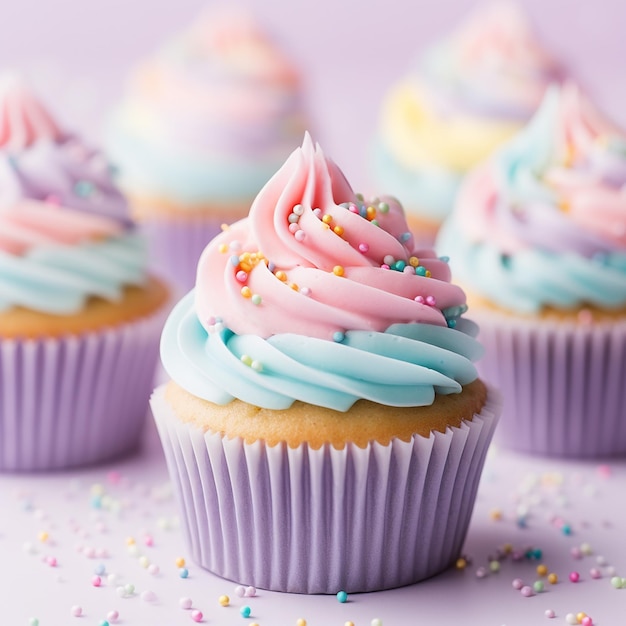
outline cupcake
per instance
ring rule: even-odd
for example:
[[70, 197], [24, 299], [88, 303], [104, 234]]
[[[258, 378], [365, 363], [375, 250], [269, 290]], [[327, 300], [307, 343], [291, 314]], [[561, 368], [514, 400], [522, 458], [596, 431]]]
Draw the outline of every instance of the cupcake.
[[164, 329], [161, 346], [162, 361], [172, 380], [156, 391], [151, 401], [174, 487], [180, 503], [191, 554], [199, 564], [224, 578], [266, 589], [302, 593], [326, 593], [371, 591], [409, 584], [441, 572], [458, 558], [470, 519], [479, 477], [498, 414], [497, 394], [478, 380], [473, 361], [481, 355], [474, 324], [465, 318], [465, 294], [450, 282], [449, 266], [430, 251], [417, 249], [398, 201], [384, 197], [366, 204], [308, 136], [258, 194], [247, 216], [211, 241], [199, 260], [196, 288], [173, 309]]
[[185, 292], [194, 285], [197, 261], [206, 243], [220, 231], [222, 224], [233, 222], [245, 216], [252, 200], [266, 181], [298, 144], [305, 129], [300, 79], [289, 58], [280, 51], [246, 11], [214, 10], [205, 14], [186, 32], [174, 39], [152, 58], [140, 65], [132, 76], [126, 96], [113, 116], [108, 137], [109, 153], [118, 170], [119, 183], [129, 198], [135, 216], [147, 234], [152, 252], [152, 265]]
[[479, 368], [485, 379], [500, 386], [507, 401], [498, 440], [519, 451], [576, 458], [626, 454], [626, 385], [626, 156], [626, 134], [607, 121], [572, 84], [549, 91], [539, 111], [523, 132], [469, 176], [460, 193], [457, 206], [439, 235], [438, 250], [453, 255], [453, 270], [468, 293], [487, 353]]
[[456, 31], [426, 51], [410, 74], [392, 87], [382, 104], [378, 131], [373, 153], [373, 168], [378, 184], [404, 200], [409, 224], [425, 245], [432, 245], [438, 229], [453, 206], [460, 182], [467, 172], [515, 134], [534, 113], [549, 83], [559, 78], [562, 70], [536, 40], [525, 16], [513, 3], [494, 3], [478, 11]]
[[112, 183], [104, 157], [61, 129], [31, 93], [15, 79], [0, 85], [0, 471], [26, 471], [60, 469], [97, 462], [125, 453], [137, 445], [146, 414], [158, 353], [159, 334], [165, 317], [166, 287], [146, 274], [146, 249], [128, 216], [126, 201]]

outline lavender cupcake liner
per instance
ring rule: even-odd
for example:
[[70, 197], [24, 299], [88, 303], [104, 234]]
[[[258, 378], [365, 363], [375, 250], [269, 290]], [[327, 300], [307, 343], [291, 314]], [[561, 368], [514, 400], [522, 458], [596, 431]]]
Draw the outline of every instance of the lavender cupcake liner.
[[146, 218], [141, 224], [141, 230], [148, 241], [149, 247], [150, 267], [180, 290], [180, 293], [186, 293], [195, 286], [197, 265], [200, 255], [210, 240], [220, 233], [224, 219], [200, 215], [187, 219]]
[[446, 570], [460, 555], [473, 508], [482, 467], [500, 411], [499, 395], [492, 390], [481, 413], [459, 427], [426, 437], [414, 436], [408, 443], [396, 439], [386, 446], [374, 442], [363, 449], [349, 443], [342, 451], [327, 445], [315, 450], [304, 444], [294, 449], [282, 444], [271, 447], [260, 441], [248, 445], [240, 438], [227, 438], [179, 421], [164, 396], [164, 387], [158, 387], [150, 401], [179, 505], [191, 554], [196, 562], [223, 578], [269, 590], [299, 593], [325, 593], [374, 591], [411, 584]]
[[474, 319], [481, 325], [480, 339], [486, 350], [485, 357], [477, 365], [482, 378], [500, 389], [505, 399], [503, 415], [495, 440], [506, 447], [522, 452], [572, 458], [595, 458], [626, 454], [626, 320], [591, 324], [515, 319], [503, 314], [474, 311]]
[[0, 342], [0, 471], [33, 471], [52, 470], [92, 464], [129, 452], [137, 446], [148, 410], [148, 402], [153, 385], [163, 314], [159, 312], [147, 318], [97, 332], [36, 340], [4, 339]]

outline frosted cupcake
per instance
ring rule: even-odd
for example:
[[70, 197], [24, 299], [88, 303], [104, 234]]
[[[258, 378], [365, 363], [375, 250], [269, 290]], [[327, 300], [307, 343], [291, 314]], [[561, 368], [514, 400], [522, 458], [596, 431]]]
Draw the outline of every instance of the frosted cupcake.
[[425, 245], [431, 245], [441, 223], [452, 208], [459, 185], [466, 172], [485, 158], [517, 132], [536, 110], [548, 84], [561, 76], [561, 70], [536, 39], [526, 18], [514, 4], [496, 3], [479, 10], [460, 28], [425, 52], [412, 72], [391, 89], [382, 105], [373, 165], [378, 184], [404, 200], [410, 227]]
[[158, 340], [165, 314], [166, 288], [146, 273], [147, 255], [129, 217], [126, 202], [111, 180], [108, 167], [102, 156], [61, 130], [28, 90], [13, 79], [0, 86], [0, 470], [50, 470], [93, 463], [127, 452], [137, 445], [145, 419], [158, 353]]
[[481, 337], [488, 351], [480, 367], [485, 378], [502, 387], [507, 402], [499, 437], [505, 445], [521, 451], [571, 457], [592, 457], [626, 453], [626, 385], [626, 145], [626, 134], [607, 121], [573, 85], [550, 91], [537, 114], [525, 130], [468, 178], [460, 193], [456, 209], [442, 229], [437, 249], [452, 255], [455, 274], [468, 291], [473, 313], [481, 324]]
[[109, 154], [119, 170], [119, 182], [131, 201], [134, 214], [148, 234], [153, 254], [153, 264], [185, 292], [193, 286], [198, 258], [207, 242], [220, 231], [221, 225], [235, 221], [246, 215], [252, 200], [261, 187], [299, 142], [304, 130], [301, 87], [298, 75], [289, 58], [280, 51], [247, 13], [240, 11], [214, 11], [207, 13], [194, 25], [137, 68], [132, 77], [126, 97], [114, 115], [109, 135]]
[[441, 572], [459, 557], [473, 507], [479, 476], [497, 417], [498, 401], [478, 378], [472, 361], [481, 355], [473, 324], [464, 317], [465, 293], [450, 282], [449, 266], [430, 252], [417, 250], [398, 201], [386, 197], [367, 203], [351, 189], [341, 172], [306, 136], [302, 149], [297, 149], [257, 196], [247, 217], [211, 241], [199, 259], [197, 287], [175, 307], [163, 331], [161, 351], [163, 364], [173, 380], [157, 390], [151, 402], [195, 561], [225, 578], [267, 589], [303, 593], [377, 590], [409, 584]]

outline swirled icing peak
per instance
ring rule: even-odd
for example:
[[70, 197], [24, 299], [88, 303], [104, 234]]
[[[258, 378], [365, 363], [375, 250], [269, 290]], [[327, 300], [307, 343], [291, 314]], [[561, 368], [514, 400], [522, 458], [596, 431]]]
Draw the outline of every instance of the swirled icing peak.
[[0, 76], [0, 150], [18, 151], [30, 146], [38, 140], [49, 139], [53, 141], [61, 140], [63, 134], [55, 122], [38, 100], [17, 75], [7, 73]]
[[125, 189], [134, 194], [172, 198], [185, 208], [204, 203], [250, 201], [271, 175], [299, 142], [305, 127], [300, 79], [292, 62], [262, 30], [250, 14], [242, 10], [213, 9], [205, 13], [187, 30], [176, 37], [154, 56], [140, 65], [132, 77], [127, 96], [113, 119], [110, 136], [110, 152], [120, 169], [121, 181]]
[[123, 286], [144, 282], [146, 260], [142, 242], [135, 235], [125, 199], [113, 183], [108, 165], [100, 153], [87, 147], [74, 136], [50, 130], [58, 128], [50, 116], [21, 83], [13, 81], [4, 85], [4, 103], [11, 102], [11, 115], [2, 119], [7, 125], [5, 136], [11, 138], [0, 152], [0, 311], [19, 306], [54, 314], [69, 314], [80, 310], [90, 296], [99, 296], [113, 300], [120, 297]]
[[479, 114], [526, 120], [531, 116], [540, 102], [548, 85], [562, 76], [562, 69], [538, 41], [527, 18], [517, 5], [512, 2], [499, 1], [488, 5], [474, 13], [461, 27], [429, 50], [422, 59], [421, 72], [426, 83], [431, 85], [434, 97], [438, 94], [445, 97], [448, 102]]
[[457, 250], [458, 273], [467, 284], [506, 307], [526, 311], [535, 311], [545, 306], [568, 308], [588, 303], [608, 308], [626, 305], [626, 134], [602, 116], [575, 85], [551, 88], [534, 118], [516, 138], [470, 176], [460, 193], [456, 208], [440, 240], [440, 250]]
[[196, 288], [174, 311], [163, 332], [162, 357], [167, 371], [183, 387], [198, 396], [224, 405], [234, 397], [267, 408], [286, 408], [296, 399], [344, 411], [361, 397], [397, 407], [431, 404], [435, 393], [454, 393], [477, 376], [471, 361], [480, 355], [480, 347], [470, 335], [475, 329], [462, 316], [466, 309], [464, 291], [450, 283], [449, 265], [430, 250], [418, 249], [399, 202], [388, 196], [367, 201], [353, 191], [340, 170], [306, 134], [303, 146], [295, 151], [255, 198], [248, 217], [232, 225], [208, 244], [199, 261]]

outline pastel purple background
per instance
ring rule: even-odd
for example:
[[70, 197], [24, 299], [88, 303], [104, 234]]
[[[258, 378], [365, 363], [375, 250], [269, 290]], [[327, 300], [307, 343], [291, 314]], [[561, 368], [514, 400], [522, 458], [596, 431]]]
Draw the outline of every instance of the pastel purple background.
[[[391, 83], [407, 71], [420, 50], [463, 20], [472, 7], [482, 4], [472, 0], [353, 0], [305, 2], [300, 0], [243, 0], [240, 5], [249, 6], [304, 70], [316, 137], [326, 151], [342, 168], [355, 188], [364, 192], [385, 192], [368, 187], [366, 153], [374, 131], [381, 96]], [[3, 35], [0, 39], [0, 57], [4, 66], [16, 66], [28, 75], [66, 123], [97, 138], [106, 115], [122, 91], [126, 72], [136, 61], [156, 49], [165, 38], [189, 24], [208, 3], [202, 0], [19, 0], [2, 11]], [[595, 0], [591, 3], [568, 0], [522, 0], [518, 3], [527, 11], [544, 43], [565, 61], [606, 111], [626, 126], [626, 84], [623, 60], [626, 56], [626, 3], [622, 0]]]

